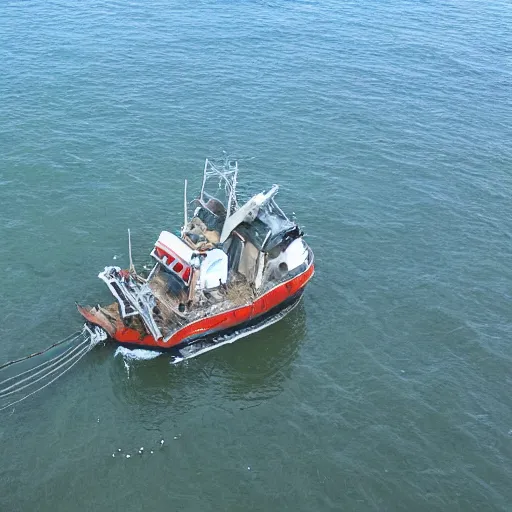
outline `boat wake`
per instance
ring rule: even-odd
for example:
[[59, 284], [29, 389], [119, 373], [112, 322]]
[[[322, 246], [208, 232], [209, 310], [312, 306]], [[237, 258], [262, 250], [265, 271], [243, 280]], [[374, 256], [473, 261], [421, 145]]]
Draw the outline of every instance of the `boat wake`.
[[163, 353], [154, 350], [138, 349], [129, 349], [125, 347], [119, 346], [114, 353], [114, 357], [121, 356], [126, 362], [137, 361], [150, 360], [159, 356]]
[[128, 378], [130, 378], [130, 364], [136, 362], [141, 361], [145, 361], [154, 359], [163, 353], [156, 351], [152, 350], [140, 349], [129, 349], [123, 346], [119, 346], [114, 353], [114, 358], [121, 355], [127, 374]]

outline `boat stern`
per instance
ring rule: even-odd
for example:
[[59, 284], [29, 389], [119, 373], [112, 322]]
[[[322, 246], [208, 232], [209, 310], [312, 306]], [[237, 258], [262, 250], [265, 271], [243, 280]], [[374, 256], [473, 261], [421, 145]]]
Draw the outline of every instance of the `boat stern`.
[[117, 328], [112, 318], [109, 318], [102, 308], [98, 306], [93, 307], [89, 306], [83, 306], [77, 303], [76, 305], [78, 311], [84, 318], [87, 322], [93, 325], [101, 327], [110, 337], [114, 338]]

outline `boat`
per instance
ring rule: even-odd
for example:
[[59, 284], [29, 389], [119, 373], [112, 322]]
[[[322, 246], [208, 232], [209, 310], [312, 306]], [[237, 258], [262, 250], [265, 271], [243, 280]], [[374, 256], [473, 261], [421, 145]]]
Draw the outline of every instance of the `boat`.
[[173, 232], [166, 230], [161, 232], [150, 253], [152, 261], [145, 273], [137, 273], [131, 257], [131, 239], [129, 230], [129, 269], [109, 265], [97, 276], [105, 283], [115, 299], [112, 304], [104, 306], [77, 306], [91, 335], [99, 339], [108, 338], [130, 349], [138, 348], [170, 352], [174, 363], [197, 356], [265, 328], [286, 316], [299, 302], [306, 286], [314, 274], [314, 254], [304, 239], [304, 232], [296, 222], [289, 219], [275, 201], [279, 188], [276, 184], [244, 201], [238, 191], [238, 162], [227, 159], [215, 162], [206, 158], [200, 192], [194, 200], [187, 201], [187, 180], [184, 189], [184, 221], [182, 229]]

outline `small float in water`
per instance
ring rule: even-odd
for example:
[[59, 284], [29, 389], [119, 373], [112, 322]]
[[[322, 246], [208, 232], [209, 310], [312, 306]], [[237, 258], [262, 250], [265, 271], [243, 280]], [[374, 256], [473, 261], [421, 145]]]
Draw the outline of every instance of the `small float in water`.
[[108, 306], [77, 306], [94, 336], [100, 338], [107, 335], [121, 346], [171, 352], [174, 362], [197, 356], [260, 330], [280, 320], [297, 305], [308, 282], [314, 274], [314, 259], [312, 251], [304, 240], [301, 228], [283, 213], [275, 199], [279, 187], [275, 185], [242, 203], [237, 195], [238, 162], [214, 162], [206, 159], [201, 190], [197, 198], [188, 204], [185, 180], [184, 209], [184, 227], [177, 233], [162, 230], [150, 254], [155, 263], [147, 275], [138, 274], [132, 262], [130, 240], [130, 267], [107, 266], [98, 276], [108, 287], [116, 301]]

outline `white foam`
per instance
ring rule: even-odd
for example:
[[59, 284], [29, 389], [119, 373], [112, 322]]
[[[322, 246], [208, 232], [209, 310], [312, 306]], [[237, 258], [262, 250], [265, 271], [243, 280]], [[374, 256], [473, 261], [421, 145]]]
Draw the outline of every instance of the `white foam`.
[[121, 355], [125, 361], [140, 360], [150, 360], [156, 358], [163, 353], [156, 351], [152, 350], [140, 349], [135, 349], [131, 350], [125, 347], [120, 346], [116, 350], [114, 357]]

